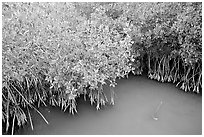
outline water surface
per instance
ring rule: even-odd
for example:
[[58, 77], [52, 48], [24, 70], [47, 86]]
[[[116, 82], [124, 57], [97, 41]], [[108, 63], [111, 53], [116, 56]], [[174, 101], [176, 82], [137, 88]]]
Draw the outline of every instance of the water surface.
[[[79, 98], [77, 106], [78, 110], [77, 114], [73, 116], [67, 112], [63, 113], [59, 108], [50, 107], [46, 108], [41, 106], [40, 110], [51, 124], [47, 125], [39, 115], [35, 112], [32, 113], [34, 125], [34, 130], [32, 131], [29, 125], [26, 125], [24, 129], [19, 130], [16, 134], [29, 134], [54, 135], [58, 134], [81, 135], [85, 135], [89, 134], [100, 135], [112, 134], [117, 135], [132, 134], [136, 135], [143, 134], [147, 135], [150, 134], [160, 134], [167, 135], [171, 134], [176, 135], [185, 134], [202, 134], [202, 96], [200, 95], [184, 92], [175, 87], [175, 85], [168, 83], [161, 83], [147, 78], [143, 76], [131, 76], [127, 79], [118, 80], [118, 84], [115, 89], [116, 97], [114, 106], [108, 105], [97, 111], [95, 106], [91, 106], [89, 101], [84, 101], [83, 98]], [[108, 94], [109, 88], [105, 86], [104, 91]], [[157, 115], [158, 120], [153, 119], [154, 115]], [[155, 112], [160, 104], [160, 106], [157, 112]]]

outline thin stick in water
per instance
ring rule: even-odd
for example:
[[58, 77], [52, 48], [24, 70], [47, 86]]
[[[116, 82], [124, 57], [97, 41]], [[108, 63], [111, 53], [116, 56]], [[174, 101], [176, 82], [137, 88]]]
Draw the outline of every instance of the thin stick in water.
[[15, 118], [15, 114], [14, 114], [12, 127], [12, 136], [14, 134], [14, 130]]
[[33, 126], [31, 116], [27, 105], [27, 109], [30, 122], [31, 126], [32, 131], [34, 129]]
[[157, 107], [156, 111], [154, 113], [153, 118], [154, 120], [158, 120], [158, 112], [160, 109], [162, 104], [163, 104], [162, 100], [159, 105]]

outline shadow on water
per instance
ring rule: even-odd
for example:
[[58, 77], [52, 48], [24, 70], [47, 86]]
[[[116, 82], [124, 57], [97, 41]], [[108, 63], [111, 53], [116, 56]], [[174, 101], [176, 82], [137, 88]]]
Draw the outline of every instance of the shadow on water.
[[[162, 83], [148, 79], [144, 76], [131, 76], [127, 79], [118, 80], [118, 84], [115, 89], [116, 97], [114, 106], [108, 105], [103, 107], [97, 111], [95, 106], [91, 106], [89, 101], [84, 101], [82, 97], [78, 98], [77, 104], [78, 112], [77, 114], [73, 116], [67, 112], [63, 113], [59, 108], [49, 107], [41, 107], [40, 110], [46, 117], [50, 124], [48, 125], [44, 122], [40, 116], [35, 112], [32, 113], [34, 126], [34, 130], [32, 131], [29, 124], [26, 125], [24, 129], [20, 129], [16, 134], [45, 134], [50, 135], [63, 134], [76, 135], [74, 134], [82, 135], [91, 134], [100, 135], [113, 134], [118, 135], [123, 134], [136, 134], [134, 135], [143, 134], [175, 134], [202, 134], [202, 96], [196, 94], [183, 92], [170, 83]], [[109, 88], [105, 87], [103, 91], [108, 92]]]

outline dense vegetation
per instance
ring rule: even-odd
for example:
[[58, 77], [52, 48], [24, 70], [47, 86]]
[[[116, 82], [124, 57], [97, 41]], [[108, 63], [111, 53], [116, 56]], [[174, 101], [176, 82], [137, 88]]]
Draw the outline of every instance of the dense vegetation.
[[[7, 130], [11, 127], [13, 135], [15, 122], [16, 120], [19, 127], [29, 120], [32, 128], [33, 128], [30, 110], [33, 109], [37, 111], [48, 124], [46, 118], [36, 109], [41, 105], [48, 105], [59, 106], [64, 112], [68, 109], [71, 114], [77, 113], [76, 104], [76, 98], [81, 95], [88, 96], [91, 104], [96, 103], [96, 108], [99, 109], [108, 102], [114, 105], [114, 88], [116, 85], [116, 79], [121, 77], [128, 76], [129, 72], [136, 74], [142, 74], [144, 69], [148, 69], [148, 77], [163, 82], [167, 81], [176, 83], [179, 87], [185, 91], [201, 92], [202, 84], [202, 6], [201, 3], [2, 3], [2, 118]], [[111, 96], [109, 100], [102, 90], [104, 84], [110, 85]]]

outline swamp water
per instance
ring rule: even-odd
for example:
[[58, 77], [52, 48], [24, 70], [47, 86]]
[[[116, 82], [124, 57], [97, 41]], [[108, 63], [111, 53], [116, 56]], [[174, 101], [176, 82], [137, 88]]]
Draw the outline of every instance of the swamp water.
[[[122, 79], [118, 80], [118, 84], [115, 89], [116, 96], [115, 99], [115, 105], [108, 105], [103, 107], [97, 111], [95, 105], [91, 106], [89, 101], [84, 101], [82, 96], [79, 98], [77, 104], [78, 113], [73, 116], [67, 112], [63, 113], [59, 108], [51, 107], [41, 107], [40, 110], [49, 122], [48, 126], [39, 115], [35, 112], [32, 113], [34, 129], [33, 131], [28, 123], [24, 128], [17, 131], [16, 134], [36, 134], [55, 135], [59, 134], [78, 135], [85, 135], [89, 134], [100, 135], [113, 134], [117, 135], [132, 134], [136, 135], [143, 134], [161, 134], [165, 135], [172, 134], [202, 134], [202, 97], [203, 96], [191, 93], [186, 93], [175, 87], [175, 85], [168, 83], [162, 83], [149, 79], [144, 76], [131, 76], [127, 79]], [[103, 91], [108, 93], [109, 88], [105, 87]]]

